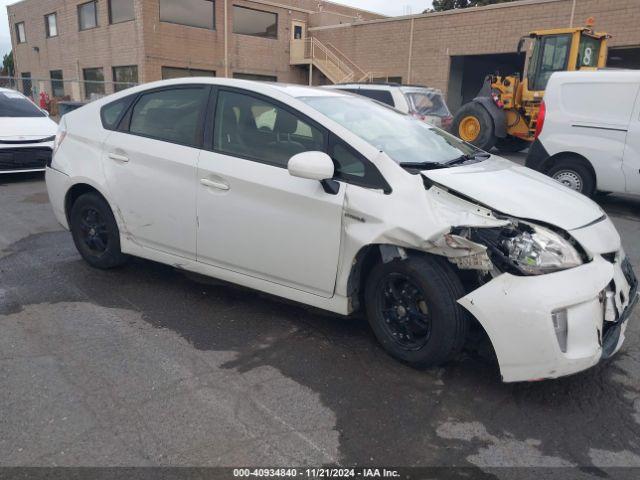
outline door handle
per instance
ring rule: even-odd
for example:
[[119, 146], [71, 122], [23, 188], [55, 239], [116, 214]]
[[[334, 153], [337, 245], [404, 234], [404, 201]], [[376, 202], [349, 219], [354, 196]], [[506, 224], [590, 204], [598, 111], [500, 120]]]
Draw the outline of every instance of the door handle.
[[129, 158], [127, 156], [119, 154], [113, 153], [109, 153], [108, 156], [111, 160], [122, 163], [127, 163], [129, 162]]
[[200, 182], [203, 186], [220, 190], [227, 191], [231, 188], [228, 184], [222, 182], [214, 181], [207, 179], [201, 179]]

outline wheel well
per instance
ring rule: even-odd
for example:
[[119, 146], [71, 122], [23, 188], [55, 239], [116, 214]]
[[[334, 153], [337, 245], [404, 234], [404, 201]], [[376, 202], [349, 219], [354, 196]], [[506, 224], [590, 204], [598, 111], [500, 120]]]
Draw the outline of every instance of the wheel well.
[[546, 160], [542, 166], [542, 170], [546, 175], [550, 170], [558, 161], [565, 160], [573, 160], [579, 162], [588, 168], [594, 179], [597, 186], [597, 176], [595, 170], [589, 160], [583, 156], [579, 154], [572, 152], [560, 152], [550, 157]]
[[97, 194], [103, 197], [101, 193], [96, 189], [88, 184], [84, 184], [80, 183], [72, 186], [67, 193], [65, 199], [65, 212], [68, 222], [71, 210], [76, 200], [83, 194], [92, 192]]
[[[351, 305], [354, 312], [359, 310], [364, 304], [364, 293], [367, 279], [373, 268], [384, 261], [381, 248], [388, 247], [392, 250], [386, 250], [387, 252], [401, 248], [396, 246], [384, 244], [372, 244], [361, 248], [353, 262], [347, 285], [347, 297], [351, 299]], [[468, 292], [478, 287], [476, 286], [471, 286], [475, 278], [472, 271], [462, 271], [452, 264], [450, 265], [463, 284], [464, 288]], [[430, 253], [402, 247], [408, 257], [422, 256], [426, 256]]]

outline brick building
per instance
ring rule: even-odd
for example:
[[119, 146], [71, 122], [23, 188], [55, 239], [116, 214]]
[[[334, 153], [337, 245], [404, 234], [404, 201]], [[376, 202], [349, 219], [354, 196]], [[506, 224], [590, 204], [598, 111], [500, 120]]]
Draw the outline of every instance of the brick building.
[[[226, 0], [197, 0], [24, 0], [7, 7], [13, 46], [16, 76], [33, 78], [22, 81], [20, 87], [35, 88], [40, 84], [51, 94], [64, 94], [75, 98], [110, 92], [120, 87], [108, 82], [140, 83], [178, 76], [199, 75], [231, 76], [297, 83], [307, 82], [308, 69], [290, 66], [289, 57], [290, 39], [295, 34], [304, 36], [308, 27], [360, 20], [379, 19], [381, 15], [320, 0]], [[87, 83], [68, 82], [74, 79], [87, 80]], [[94, 83], [104, 79], [106, 84]]]
[[[517, 41], [531, 30], [563, 27], [582, 24], [588, 17], [595, 17], [597, 29], [611, 34], [610, 66], [640, 68], [640, 0], [526, 0], [477, 8], [392, 18], [319, 0], [98, 0], [24, 0], [8, 8], [18, 75], [54, 80], [42, 83], [48, 91], [61, 85], [57, 78], [134, 82], [145, 82], [174, 76], [212, 74], [307, 84], [311, 73], [312, 83], [392, 79], [438, 87], [447, 93], [450, 106], [455, 109], [476, 94], [484, 76], [497, 70], [510, 74], [523, 68], [524, 58], [516, 53]], [[77, 94], [101, 93], [99, 84], [86, 83]], [[106, 85], [107, 94], [115, 87]]]

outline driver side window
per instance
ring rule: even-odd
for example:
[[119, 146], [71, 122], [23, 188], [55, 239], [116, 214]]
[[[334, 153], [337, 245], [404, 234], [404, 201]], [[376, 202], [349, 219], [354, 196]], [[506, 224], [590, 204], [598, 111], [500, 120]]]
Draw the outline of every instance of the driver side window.
[[325, 151], [325, 134], [311, 123], [275, 104], [250, 95], [222, 90], [218, 95], [215, 119], [214, 136], [214, 150], [230, 155], [262, 162], [286, 168], [291, 157], [299, 153], [310, 151]]
[[546, 89], [547, 84], [552, 74], [558, 71], [563, 71], [567, 69], [572, 38], [571, 35], [555, 35], [543, 38], [536, 47], [532, 64], [532, 70], [533, 78], [530, 78], [529, 84], [529, 89], [538, 91]]

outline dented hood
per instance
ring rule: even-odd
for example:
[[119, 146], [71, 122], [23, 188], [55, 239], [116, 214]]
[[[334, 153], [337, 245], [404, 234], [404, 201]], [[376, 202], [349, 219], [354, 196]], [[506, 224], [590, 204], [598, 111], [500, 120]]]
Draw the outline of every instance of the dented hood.
[[556, 226], [566, 230], [570, 230], [582, 227], [602, 217], [603, 213], [599, 206], [585, 196], [575, 192], [542, 174], [499, 157], [492, 156], [490, 159], [470, 165], [421, 172], [429, 179], [441, 185], [466, 196], [499, 212], [523, 219], [535, 220]]

